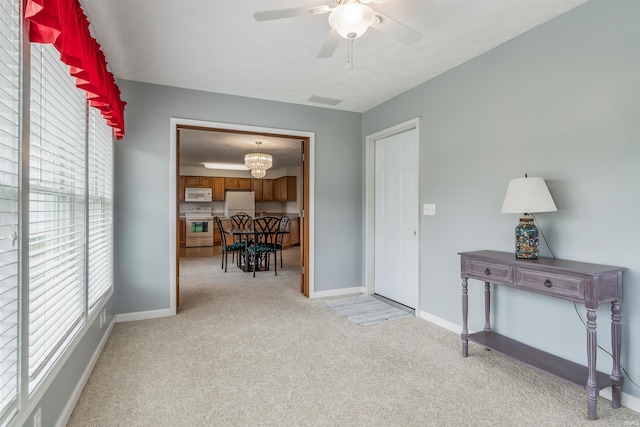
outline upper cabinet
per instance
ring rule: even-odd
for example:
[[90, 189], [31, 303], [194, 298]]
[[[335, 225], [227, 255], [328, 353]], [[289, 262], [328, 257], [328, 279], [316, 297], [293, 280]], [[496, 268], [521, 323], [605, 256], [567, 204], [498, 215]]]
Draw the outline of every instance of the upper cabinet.
[[274, 196], [273, 191], [274, 181], [273, 179], [252, 179], [252, 187], [255, 194], [255, 201], [274, 201]]
[[220, 177], [214, 177], [216, 178], [212, 178], [212, 201], [223, 201], [224, 199], [224, 178]]
[[183, 176], [179, 176], [178, 183], [178, 192], [179, 200], [183, 201], [185, 197], [185, 188], [212, 188], [212, 201], [224, 201], [225, 191], [255, 191], [255, 201], [268, 201], [285, 202], [297, 200], [297, 176], [286, 176], [275, 179], [259, 179], [227, 177]]
[[185, 187], [190, 188], [207, 188], [211, 187], [211, 177], [191, 176], [184, 176]]
[[278, 178], [274, 180], [274, 188], [273, 192], [274, 196], [274, 201], [282, 202], [291, 201], [296, 201], [297, 195], [297, 189], [296, 176], [283, 176], [285, 177]]
[[243, 190], [250, 191], [252, 188], [252, 180], [249, 178], [230, 178], [226, 177], [224, 180], [224, 190]]

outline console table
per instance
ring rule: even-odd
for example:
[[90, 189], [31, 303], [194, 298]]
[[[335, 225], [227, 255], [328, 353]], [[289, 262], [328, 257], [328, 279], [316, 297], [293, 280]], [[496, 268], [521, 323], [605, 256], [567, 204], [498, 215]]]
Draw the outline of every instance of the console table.
[[[462, 357], [468, 357], [468, 341], [474, 342], [564, 380], [586, 389], [588, 419], [595, 420], [597, 416], [597, 398], [600, 390], [612, 386], [612, 406], [619, 409], [623, 378], [620, 371], [622, 279], [624, 268], [545, 258], [533, 260], [516, 260], [514, 253], [486, 251], [461, 252], [462, 306], [463, 323], [462, 332]], [[542, 351], [493, 332], [490, 323], [490, 287], [491, 283], [566, 300], [582, 303], [586, 306], [587, 330], [587, 367], [572, 362]], [[596, 371], [597, 333], [596, 313], [599, 303], [611, 302], [611, 331], [613, 363], [611, 375]], [[468, 334], [468, 278], [483, 281], [485, 286], [485, 323], [483, 331]]]

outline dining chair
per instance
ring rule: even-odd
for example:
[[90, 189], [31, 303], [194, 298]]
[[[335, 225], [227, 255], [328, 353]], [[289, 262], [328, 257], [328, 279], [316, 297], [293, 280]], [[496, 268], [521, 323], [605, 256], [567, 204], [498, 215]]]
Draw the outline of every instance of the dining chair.
[[[287, 228], [290, 220], [288, 216], [282, 216], [280, 223], [279, 232], [276, 239], [275, 250], [280, 252], [280, 260], [281, 268], [283, 268], [283, 257], [282, 253], [283, 247], [283, 239], [285, 235], [288, 231]], [[276, 254], [274, 252], [274, 260], [277, 264]]]
[[[245, 212], [239, 212], [234, 215], [230, 217], [231, 229], [231, 233], [233, 234], [233, 238], [234, 242], [240, 242], [244, 245], [243, 248], [246, 247], [244, 240], [249, 237], [233, 233], [237, 231], [243, 231], [252, 230], [253, 224], [253, 218]], [[245, 253], [241, 252], [238, 255], [237, 265], [240, 265], [242, 260], [241, 261], [240, 255]], [[234, 260], [234, 253], [232, 253], [232, 263]]]
[[[243, 251], [246, 248], [243, 242], [233, 239], [233, 236], [229, 232], [224, 230], [223, 224], [219, 217], [216, 216], [215, 218], [220, 234], [221, 239], [222, 255], [222, 264], [221, 268], [224, 268], [225, 273], [227, 272], [228, 260], [228, 253], [232, 251], [232, 256], [237, 252]], [[237, 256], [240, 258], [240, 255]]]
[[[253, 263], [253, 277], [261, 264], [266, 271], [270, 268], [270, 256], [273, 252], [275, 259], [277, 238], [280, 231], [280, 226], [281, 218], [270, 216], [254, 218], [253, 225], [253, 242], [247, 247], [247, 254]], [[277, 275], [277, 260], [274, 264], [275, 275]]]

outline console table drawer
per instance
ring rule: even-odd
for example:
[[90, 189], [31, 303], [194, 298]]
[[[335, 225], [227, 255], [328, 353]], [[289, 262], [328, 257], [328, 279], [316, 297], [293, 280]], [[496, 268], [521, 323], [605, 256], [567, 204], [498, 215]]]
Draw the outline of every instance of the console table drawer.
[[561, 298], [583, 301], [585, 297], [584, 294], [584, 285], [585, 279], [580, 277], [550, 273], [522, 268], [518, 268], [517, 273], [517, 286], [530, 291], [552, 295]]
[[466, 272], [470, 278], [471, 277], [488, 282], [508, 285], [513, 284], [513, 268], [509, 266], [475, 260], [469, 260], [467, 264]]

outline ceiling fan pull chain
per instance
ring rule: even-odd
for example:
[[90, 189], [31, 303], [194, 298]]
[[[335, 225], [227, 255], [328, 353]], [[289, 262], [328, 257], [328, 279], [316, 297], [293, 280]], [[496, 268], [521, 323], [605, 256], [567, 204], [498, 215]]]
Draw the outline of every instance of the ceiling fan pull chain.
[[348, 47], [347, 51], [348, 55], [347, 62], [347, 69], [353, 74], [354, 70], [353, 61], [353, 46], [354, 38], [349, 38], [348, 41]]

